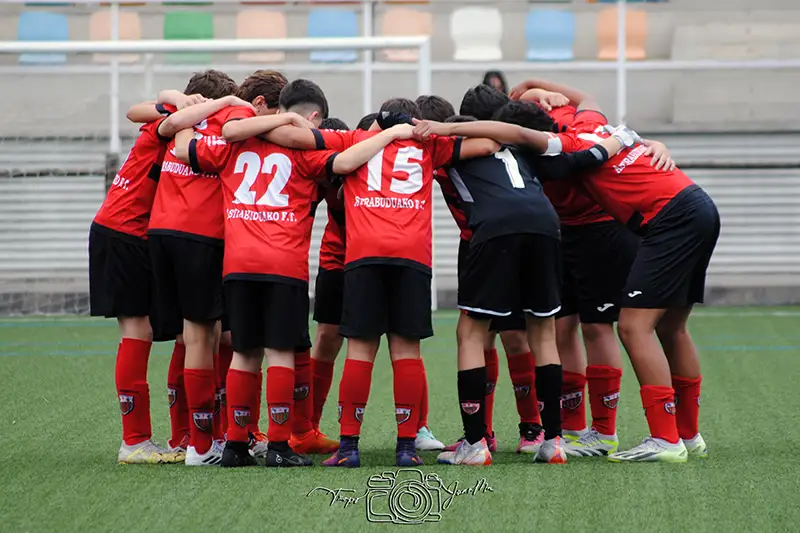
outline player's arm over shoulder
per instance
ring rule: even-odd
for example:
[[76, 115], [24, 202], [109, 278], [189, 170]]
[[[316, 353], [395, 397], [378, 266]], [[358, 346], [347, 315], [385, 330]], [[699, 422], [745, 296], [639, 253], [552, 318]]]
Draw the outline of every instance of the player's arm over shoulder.
[[[243, 117], [237, 117], [225, 123], [222, 129], [222, 135], [230, 142], [239, 142], [257, 136], [263, 136], [283, 126], [291, 125], [296, 127], [296, 129], [313, 129], [313, 125], [301, 116], [295, 113], [282, 113], [278, 114], [257, 116], [251, 115], [240, 120], [238, 119]], [[291, 146], [287, 144], [271, 141], [278, 145], [290, 148], [300, 148], [297, 146]], [[288, 127], [283, 131], [288, 136], [292, 136]], [[270, 140], [268, 134], [265, 139]]]
[[159, 125], [159, 134], [163, 137], [173, 137], [177, 131], [192, 127], [226, 108], [230, 108], [230, 119], [239, 118], [233, 115], [238, 112], [241, 117], [253, 116], [255, 112], [251, 104], [242, 100], [235, 96], [231, 95], [215, 100], [210, 100], [194, 105], [190, 105], [172, 114]]

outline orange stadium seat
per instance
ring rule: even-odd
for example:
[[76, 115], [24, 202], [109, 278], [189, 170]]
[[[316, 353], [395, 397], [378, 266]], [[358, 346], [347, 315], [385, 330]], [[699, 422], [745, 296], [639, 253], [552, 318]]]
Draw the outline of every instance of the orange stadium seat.
[[[237, 14], [236, 33], [236, 39], [285, 39], [287, 35], [287, 22], [284, 14], [277, 11], [244, 11]], [[238, 60], [244, 62], [258, 63], [262, 62], [267, 63], [281, 62], [285, 60], [285, 53], [280, 51], [271, 51], [267, 52], [246, 52], [238, 54]]]
[[[626, 58], [630, 60], [642, 60], [646, 58], [647, 18], [646, 12], [642, 10], [626, 8]], [[598, 16], [597, 27], [598, 49], [598, 60], [617, 60], [617, 22], [618, 14], [617, 7], [603, 9]]]
[[[432, 32], [433, 21], [431, 13], [405, 8], [392, 8], [385, 13], [381, 22], [380, 30], [382, 36], [415, 36], [419, 35], [430, 36]], [[389, 61], [412, 62], [418, 61], [419, 53], [417, 49], [389, 49], [383, 51], [382, 56]]]
[[[111, 40], [111, 13], [107, 10], [93, 12], [90, 18], [90, 40], [102, 41]], [[141, 28], [141, 22], [138, 14], [133, 12], [120, 11], [119, 16], [119, 40], [140, 40], [142, 35]], [[140, 58], [140, 54], [123, 54], [116, 57], [121, 62], [137, 62]], [[114, 56], [106, 54], [93, 54], [93, 61], [98, 62], [109, 62]]]

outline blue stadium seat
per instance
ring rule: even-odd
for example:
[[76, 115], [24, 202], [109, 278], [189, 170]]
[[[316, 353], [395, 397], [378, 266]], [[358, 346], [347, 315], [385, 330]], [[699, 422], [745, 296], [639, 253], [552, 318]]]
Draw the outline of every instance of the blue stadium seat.
[[[67, 16], [63, 14], [40, 11], [20, 12], [18, 24], [18, 41], [68, 41], [68, 23]], [[58, 53], [36, 53], [34, 54], [20, 54], [19, 63], [40, 65], [45, 64], [65, 64], [67, 59], [66, 54]]]
[[[355, 12], [341, 9], [329, 9], [324, 8], [310, 10], [308, 17], [308, 36], [320, 38], [347, 37], [359, 37], [359, 26], [357, 17]], [[312, 62], [354, 62], [359, 58], [356, 50], [316, 50], [311, 52], [309, 57]]]
[[542, 10], [532, 10], [528, 15], [525, 32], [527, 44], [526, 58], [530, 61], [568, 61], [574, 59], [574, 53], [573, 49], [576, 33], [575, 15], [567, 11], [540, 9]]

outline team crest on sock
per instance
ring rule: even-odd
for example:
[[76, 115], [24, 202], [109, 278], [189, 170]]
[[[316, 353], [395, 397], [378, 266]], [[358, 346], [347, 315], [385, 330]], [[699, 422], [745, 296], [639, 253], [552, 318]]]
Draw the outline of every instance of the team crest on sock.
[[496, 384], [493, 382], [487, 382], [486, 385], [486, 395], [489, 395], [493, 393], [495, 389]]
[[580, 407], [583, 401], [583, 391], [577, 391], [570, 393], [566, 394], [561, 397], [561, 407], [567, 409], [574, 410]]
[[664, 404], [664, 408], [668, 413], [672, 415], [676, 415], [676, 403], [674, 402], [665, 402]]
[[468, 415], [473, 415], [477, 413], [480, 409], [480, 403], [476, 402], [461, 402], [460, 404], [463, 412]]
[[242, 428], [247, 427], [250, 421], [250, 409], [233, 409], [233, 417], [236, 424]]
[[206, 433], [210, 433], [212, 429], [213, 421], [213, 412], [193, 412], [192, 417], [194, 425], [201, 431]]
[[135, 403], [134, 396], [127, 394], [119, 394], [120, 410], [123, 416], [128, 414], [132, 412], [134, 408]]
[[520, 385], [514, 384], [514, 394], [517, 399], [522, 399], [526, 397], [530, 394], [530, 385]]
[[603, 397], [603, 403], [607, 408], [612, 409], [616, 409], [618, 405], [619, 401], [620, 393], [616, 392]]
[[401, 424], [408, 421], [411, 415], [411, 408], [396, 408], [396, 423]]
[[177, 390], [174, 388], [169, 387], [171, 388], [168, 388], [168, 400], [169, 406], [170, 408], [174, 405], [177, 400]]
[[308, 397], [310, 389], [308, 385], [301, 385], [294, 388], [293, 399], [296, 400], [302, 400]]
[[354, 417], [359, 423], [363, 423], [363, 418], [365, 410], [365, 407], [355, 407], [354, 410]]
[[270, 407], [270, 416], [271, 420], [278, 424], [284, 424], [288, 420], [289, 416], [289, 407], [283, 406], [277, 406], [273, 407]]

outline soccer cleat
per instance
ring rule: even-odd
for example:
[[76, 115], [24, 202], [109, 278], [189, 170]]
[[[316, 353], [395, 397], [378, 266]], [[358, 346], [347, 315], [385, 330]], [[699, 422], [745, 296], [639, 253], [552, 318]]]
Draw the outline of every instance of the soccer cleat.
[[355, 448], [347, 449], [340, 448], [336, 453], [322, 463], [323, 466], [337, 467], [352, 468], [356, 468], [360, 467], [360, 457], [359, 450]]
[[617, 435], [606, 435], [600, 434], [596, 429], [592, 428], [586, 432], [577, 440], [565, 443], [565, 450], [568, 455], [576, 457], [586, 457], [605, 456], [617, 451], [619, 443]]
[[335, 452], [339, 447], [339, 442], [328, 437], [316, 428], [304, 434], [298, 435], [292, 435], [289, 441], [289, 446], [299, 454], [329, 454]]
[[520, 436], [519, 443], [516, 449], [516, 453], [521, 454], [533, 454], [537, 453], [541, 445], [544, 441], [544, 433], [541, 427], [537, 424], [531, 424], [526, 428], [520, 428], [524, 429], [524, 433]]
[[128, 445], [123, 442], [119, 450], [118, 459], [118, 464], [163, 464], [181, 462], [178, 458], [178, 454], [160, 446], [149, 439], [134, 445]]
[[418, 455], [416, 451], [412, 449], [404, 449], [396, 451], [396, 466], [405, 467], [419, 466], [423, 464], [422, 458]]
[[267, 454], [268, 444], [267, 436], [262, 432], [249, 433], [250, 439], [249, 447], [251, 456], [257, 459], [261, 459], [265, 458]]
[[426, 426], [420, 428], [416, 436], [415, 444], [417, 450], [426, 451], [436, 451], [443, 450], [445, 447], [444, 443], [436, 439], [428, 427]]
[[708, 458], [708, 448], [702, 436], [698, 433], [693, 439], [681, 439], [687, 451], [689, 457], [703, 459]]
[[268, 449], [265, 461], [265, 466], [270, 467], [303, 467], [312, 466], [312, 462], [310, 458], [306, 457], [295, 452], [290, 448], [288, 446], [286, 450], [272, 448]]
[[184, 462], [186, 454], [187, 449], [189, 445], [190, 439], [188, 434], [183, 436], [182, 440], [176, 445], [174, 447], [170, 441], [169, 447], [169, 451], [176, 455], [176, 462]]
[[[489, 451], [493, 453], [497, 451], [497, 439], [494, 432], [490, 435], [486, 435], [485, 440], [486, 440]], [[461, 444], [465, 439], [464, 435], [455, 442], [448, 445], [443, 448], [443, 451], [448, 452], [454, 452]]]
[[228, 441], [225, 446], [221, 459], [220, 467], [240, 467], [253, 466], [258, 464], [254, 458], [250, 455], [249, 443], [243, 442]]
[[534, 458], [534, 462], [538, 462], [550, 464], [567, 464], [567, 455], [564, 450], [564, 439], [558, 435], [552, 439], [546, 440], [542, 443]]
[[461, 440], [457, 448], [453, 451], [444, 451], [437, 456], [437, 463], [444, 464], [477, 466], [492, 465], [492, 456], [485, 438], [473, 444], [468, 443], [466, 439]]
[[584, 434], [588, 432], [588, 429], [585, 428], [581, 430], [562, 430], [562, 436], [563, 440], [567, 442], [571, 442], [579, 440]]
[[194, 446], [189, 446], [186, 453], [185, 464], [188, 466], [216, 466], [220, 464], [222, 457], [223, 449], [219, 443], [219, 441], [214, 441], [208, 451], [203, 454], [199, 454], [196, 450]]
[[654, 462], [677, 463], [683, 463], [687, 461], [688, 453], [684, 443], [680, 440], [675, 444], [670, 443], [661, 439], [646, 437], [642, 443], [631, 449], [610, 454], [607, 459], [611, 462]]

